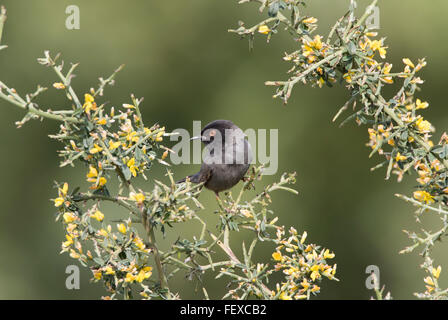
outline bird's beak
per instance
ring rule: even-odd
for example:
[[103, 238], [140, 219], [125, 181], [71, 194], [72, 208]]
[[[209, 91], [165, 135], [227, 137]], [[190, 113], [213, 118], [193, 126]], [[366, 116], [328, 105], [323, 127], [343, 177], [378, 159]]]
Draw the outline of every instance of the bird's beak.
[[202, 140], [203, 137], [201, 136], [195, 136], [193, 137], [189, 140], [199, 140], [197, 139]]

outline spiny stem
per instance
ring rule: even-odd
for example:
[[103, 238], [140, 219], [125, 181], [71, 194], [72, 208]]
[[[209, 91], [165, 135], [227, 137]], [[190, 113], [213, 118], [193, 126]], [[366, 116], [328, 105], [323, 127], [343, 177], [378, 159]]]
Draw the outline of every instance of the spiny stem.
[[6, 14], [6, 10], [4, 6], [1, 6], [0, 9], [0, 44], [1, 46], [2, 35], [5, 22], [7, 18]]
[[43, 111], [34, 107], [33, 105], [21, 102], [11, 98], [2, 92], [0, 90], [0, 98], [20, 108], [28, 111], [41, 117], [52, 120], [75, 123], [80, 123], [82, 122], [78, 119], [74, 117], [67, 117], [62, 115], [54, 114], [49, 112]]
[[140, 213], [137, 208], [129, 204], [125, 201], [122, 199], [118, 197], [112, 197], [104, 195], [96, 194], [78, 194], [77, 196], [76, 194], [74, 201], [79, 202], [77, 201], [97, 200], [101, 200], [110, 201], [116, 203], [121, 206], [125, 208], [131, 212], [137, 215], [141, 214]]
[[[70, 82], [68, 78], [63, 75], [60, 69], [60, 67], [55, 65], [55, 62], [53, 62], [53, 66], [52, 67], [53, 69], [61, 80], [63, 81], [64, 86], [66, 86], [70, 95], [75, 103], [77, 108], [81, 109], [82, 107], [82, 105], [79, 100], [75, 92], [71, 86], [69, 82]], [[75, 68], [76, 68], [77, 64], [75, 64], [69, 72], [70, 75]]]

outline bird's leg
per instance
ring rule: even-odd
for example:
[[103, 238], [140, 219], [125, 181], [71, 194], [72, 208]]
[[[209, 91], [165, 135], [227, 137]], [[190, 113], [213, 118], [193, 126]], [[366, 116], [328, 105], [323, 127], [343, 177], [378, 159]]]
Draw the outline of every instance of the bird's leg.
[[216, 200], [219, 206], [222, 210], [227, 211], [227, 209], [224, 205], [223, 202], [220, 197], [218, 192], [215, 191], [215, 194]]
[[218, 192], [215, 192], [215, 196], [218, 203], [222, 210], [223, 210], [227, 213], [231, 213], [231, 212], [230, 208], [227, 208], [224, 204], [221, 198], [220, 197]]

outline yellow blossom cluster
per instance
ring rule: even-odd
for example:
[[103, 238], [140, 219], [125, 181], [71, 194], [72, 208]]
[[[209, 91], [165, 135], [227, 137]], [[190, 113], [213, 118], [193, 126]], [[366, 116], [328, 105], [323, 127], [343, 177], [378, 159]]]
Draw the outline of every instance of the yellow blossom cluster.
[[89, 167], [89, 171], [86, 176], [88, 182], [93, 183], [93, 184], [91, 187], [91, 189], [98, 189], [103, 187], [107, 183], [107, 179], [99, 174], [97, 169], [91, 165]]
[[103, 278], [108, 276], [113, 277], [117, 279], [117, 283], [132, 283], [136, 282], [141, 283], [145, 280], [150, 278], [152, 274], [152, 267], [148, 266], [144, 266], [139, 268], [136, 265], [133, 261], [130, 265], [120, 265], [116, 266], [106, 265], [98, 269], [92, 270], [93, 276], [95, 280], [99, 280]]
[[[369, 53], [368, 58], [373, 59], [375, 52], [378, 52], [381, 58], [384, 59], [386, 58], [387, 48], [389, 48], [384, 46], [384, 38], [379, 40], [371, 40], [370, 37], [374, 37], [377, 36], [377, 32], [366, 32], [362, 38], [360, 40], [359, 45], [360, 49], [364, 52]], [[370, 61], [369, 60], [368, 64], [373, 65], [377, 63]]]
[[426, 289], [427, 289], [425, 293], [427, 294], [431, 294], [434, 290], [435, 291], [438, 286], [438, 284], [437, 282], [440, 276], [441, 270], [442, 270], [441, 266], [439, 266], [436, 268], [432, 267], [430, 268], [431, 272], [430, 271], [431, 275], [424, 278], [425, 285]]
[[59, 196], [55, 199], [54, 200], [54, 204], [56, 207], [60, 207], [64, 202], [67, 195], [68, 189], [68, 184], [66, 183], [64, 183], [62, 188], [58, 188], [58, 194]]
[[395, 146], [395, 142], [394, 139], [391, 139], [392, 126], [387, 127], [383, 126], [385, 125], [379, 124], [376, 129], [372, 128], [368, 128], [369, 140], [367, 144], [367, 146], [371, 147], [373, 150], [378, 149], [377, 150], [379, 154], [383, 154], [384, 152], [382, 148], [379, 146], [383, 146], [383, 142], [387, 142], [387, 144], [391, 146]]
[[272, 258], [276, 261], [275, 270], [278, 271], [282, 270], [285, 275], [286, 281], [276, 285], [276, 291], [272, 291], [272, 295], [277, 297], [282, 300], [288, 300], [309, 299], [311, 294], [317, 294], [321, 288], [316, 284], [324, 277], [331, 279], [335, 279], [336, 265], [328, 265], [327, 260], [335, 258], [335, 254], [326, 249], [321, 249], [317, 246], [313, 244], [306, 244], [307, 233], [305, 232], [299, 236], [296, 229], [292, 227], [289, 230], [289, 238], [284, 238], [285, 232], [281, 227], [277, 231], [277, 246], [276, 251], [272, 254]]
[[84, 96], [84, 99], [85, 101], [83, 105], [83, 108], [86, 114], [90, 115], [91, 110], [92, 111], [96, 111], [97, 109], [97, 105], [94, 98], [91, 94], [86, 93]]

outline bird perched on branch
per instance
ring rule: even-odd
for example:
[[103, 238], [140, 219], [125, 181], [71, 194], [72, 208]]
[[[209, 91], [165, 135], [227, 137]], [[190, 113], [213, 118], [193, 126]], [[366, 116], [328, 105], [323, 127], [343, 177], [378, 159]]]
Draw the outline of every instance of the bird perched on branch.
[[205, 147], [203, 161], [199, 172], [193, 175], [188, 176], [176, 183], [181, 183], [188, 179], [194, 183], [203, 183], [206, 188], [215, 192], [216, 195], [219, 199], [219, 192], [230, 189], [240, 181], [245, 175], [249, 167], [252, 160], [252, 154], [251, 147], [243, 131], [231, 121], [227, 120], [215, 120], [204, 127], [201, 132], [200, 136], [194, 137], [190, 140], [199, 139], [204, 143]]

